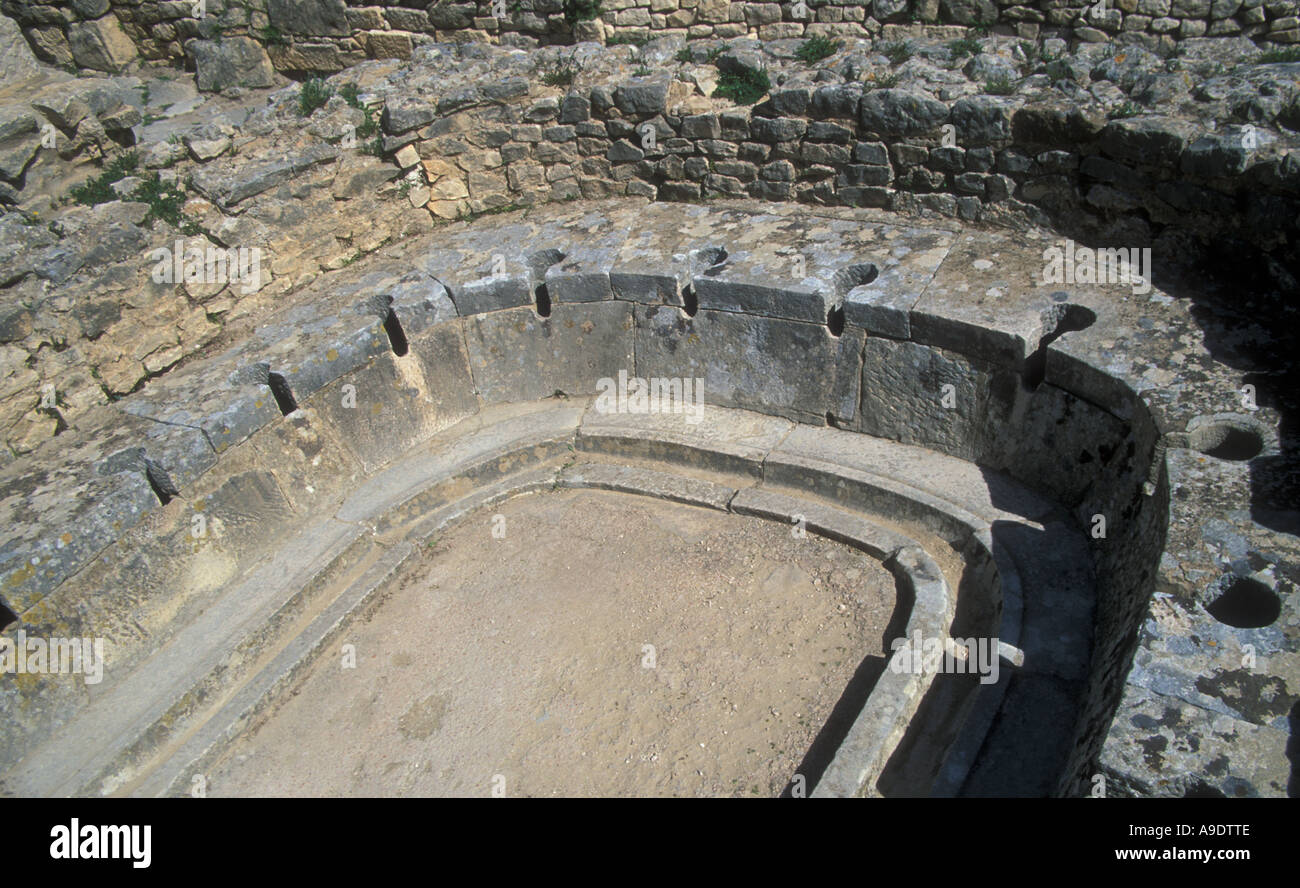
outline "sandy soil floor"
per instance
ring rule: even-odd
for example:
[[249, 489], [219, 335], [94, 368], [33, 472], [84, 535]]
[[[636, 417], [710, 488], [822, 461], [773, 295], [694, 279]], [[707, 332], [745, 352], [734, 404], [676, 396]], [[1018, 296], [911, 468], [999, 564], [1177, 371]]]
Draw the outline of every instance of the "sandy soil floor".
[[[209, 795], [370, 796], [776, 796], [786, 788], [860, 663], [885, 651], [882, 636], [895, 604], [893, 577], [877, 562], [856, 550], [770, 522], [604, 491], [555, 491], [516, 499], [472, 515], [423, 549], [385, 589], [381, 601], [353, 622], [266, 718], [231, 744], [209, 774]], [[355, 647], [355, 668], [346, 668], [343, 645]]]

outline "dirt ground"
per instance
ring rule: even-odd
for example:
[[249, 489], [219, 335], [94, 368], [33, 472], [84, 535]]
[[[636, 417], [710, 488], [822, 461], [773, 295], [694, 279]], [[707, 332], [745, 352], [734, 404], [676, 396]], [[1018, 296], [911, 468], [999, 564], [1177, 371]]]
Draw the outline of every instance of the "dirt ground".
[[[352, 622], [263, 722], [234, 741], [208, 775], [210, 796], [777, 796], [785, 789], [864, 656], [883, 654], [882, 634], [896, 602], [893, 578], [878, 562], [855, 550], [776, 523], [616, 493], [565, 490], [525, 496], [473, 514], [423, 549], [385, 589], [380, 603]], [[355, 668], [346, 668], [343, 645], [355, 646]]]

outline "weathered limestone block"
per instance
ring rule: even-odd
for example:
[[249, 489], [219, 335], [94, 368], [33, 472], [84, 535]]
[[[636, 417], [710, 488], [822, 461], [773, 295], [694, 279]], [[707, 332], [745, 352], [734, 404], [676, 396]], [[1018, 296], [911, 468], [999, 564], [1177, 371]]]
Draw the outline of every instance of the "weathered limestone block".
[[6, 15], [0, 23], [0, 87], [18, 83], [38, 75], [41, 70], [32, 49], [24, 39], [17, 23]]
[[321, 144], [309, 146], [286, 160], [273, 159], [226, 169], [210, 164], [199, 169], [193, 176], [195, 187], [199, 192], [220, 206], [228, 207], [290, 180], [297, 174], [315, 165], [336, 159], [340, 153], [337, 147]]
[[137, 57], [136, 48], [124, 31], [114, 15], [110, 14], [99, 19], [74, 23], [68, 27], [68, 41], [73, 58], [78, 66], [115, 74]]
[[321, 390], [311, 403], [368, 474], [373, 472], [408, 449], [478, 411], [478, 406], [460, 324], [449, 301], [445, 298], [444, 320], [409, 338], [407, 355], [380, 354], [370, 364]]
[[1012, 120], [1012, 132], [1017, 142], [1026, 143], [1031, 146], [1072, 148], [1095, 137], [1106, 124], [1106, 119], [1099, 109], [1082, 107], [1067, 103], [1035, 103], [1023, 107], [1016, 111]]
[[729, 21], [731, 3], [727, 0], [700, 0], [697, 10], [698, 19], [703, 23], [716, 25], [725, 23]]
[[681, 310], [667, 306], [636, 306], [636, 332], [637, 376], [703, 379], [705, 403], [754, 410], [816, 425], [824, 425], [828, 414], [850, 422], [856, 413], [862, 332], [849, 327], [840, 337], [833, 336], [826, 326], [726, 312], [700, 310], [694, 317], [687, 317]]
[[331, 43], [297, 43], [289, 46], [274, 45], [268, 46], [268, 52], [273, 65], [278, 70], [287, 71], [321, 73], [333, 73], [343, 69], [344, 63], [338, 47]]
[[269, 384], [280, 402], [280, 409], [286, 412], [338, 377], [370, 362], [372, 358], [393, 348], [383, 324], [386, 307], [371, 299], [346, 291], [318, 300], [315, 304], [301, 303], [255, 331], [254, 335], [239, 348], [242, 379]]
[[62, 28], [57, 26], [38, 26], [24, 29], [24, 34], [29, 40], [35, 54], [42, 60], [58, 66], [66, 66], [74, 63], [73, 53]]
[[[531, 243], [535, 280], [540, 278], [552, 303], [605, 301], [613, 298], [610, 280], [611, 270], [629, 229], [634, 223], [635, 215], [625, 212], [596, 213], [580, 211], [553, 217], [541, 226]], [[567, 165], [558, 165], [552, 170], [565, 169], [556, 179], [570, 178], [574, 175]]]
[[125, 409], [130, 414], [181, 427], [188, 427], [201, 431], [218, 454], [239, 444], [281, 415], [271, 390], [264, 382], [241, 373], [236, 353], [227, 352], [210, 360], [201, 362], [161, 378], [127, 402]]
[[898, 228], [890, 226], [879, 229], [872, 245], [871, 262], [876, 270], [875, 276], [862, 282], [847, 281], [851, 286], [844, 295], [843, 311], [846, 323], [863, 329], [872, 334], [904, 339], [911, 337], [911, 313], [922, 293], [927, 290], [937, 270], [948, 254], [954, 241], [953, 234], [939, 230]]
[[1014, 97], [974, 96], [961, 98], [953, 104], [950, 117], [958, 132], [958, 144], [968, 148], [1004, 143], [1011, 139], [1012, 130], [1011, 123], [1013, 115], [1022, 102]]
[[381, 59], [389, 58], [400, 59], [409, 59], [412, 51], [412, 39], [409, 33], [393, 31], [363, 31], [359, 36], [369, 57]]
[[187, 52], [195, 59], [197, 87], [202, 91], [219, 91], [231, 87], [264, 88], [275, 84], [275, 73], [267, 54], [260, 44], [250, 38], [235, 36], [219, 40], [192, 40], [187, 45]]
[[601, 378], [618, 378], [619, 370], [631, 371], [634, 365], [632, 346], [632, 306], [622, 301], [579, 304], [554, 304], [549, 317], [540, 317], [531, 307], [479, 315], [466, 321], [466, 339], [475, 380], [484, 403], [547, 398], [561, 392], [567, 395], [596, 394]]
[[862, 97], [858, 116], [864, 130], [890, 136], [903, 136], [927, 132], [948, 120], [949, 108], [945, 104], [922, 93], [912, 90], [891, 88], [871, 91]]
[[216, 455], [200, 431], [135, 419], [104, 406], [84, 426], [97, 431], [80, 434], [70, 432], [53, 439], [7, 469], [13, 475], [0, 506], [6, 530], [0, 540], [0, 569], [5, 579], [3, 596], [14, 613], [30, 608], [160, 503], [155, 488], [170, 496], [214, 464]]
[[516, 250], [506, 249], [508, 245], [528, 244], [536, 229], [519, 221], [500, 223], [495, 230], [501, 233], [499, 238], [472, 228], [463, 229], [444, 239], [440, 238], [421, 259], [420, 268], [446, 288], [459, 316], [463, 317], [531, 304], [534, 273], [525, 256]]
[[1139, 117], [1111, 121], [1100, 134], [1100, 146], [1107, 155], [1130, 164], [1173, 167], [1190, 141], [1195, 128], [1191, 123], [1164, 117]]
[[303, 36], [348, 36], [350, 32], [344, 0], [267, 0], [267, 9], [271, 24], [283, 32]]
[[994, 373], [956, 353], [908, 342], [867, 337], [863, 354], [860, 422], [854, 429], [879, 437], [925, 446], [965, 459], [974, 459], [985, 450], [988, 440], [1011, 410], [1020, 379], [1010, 369]]

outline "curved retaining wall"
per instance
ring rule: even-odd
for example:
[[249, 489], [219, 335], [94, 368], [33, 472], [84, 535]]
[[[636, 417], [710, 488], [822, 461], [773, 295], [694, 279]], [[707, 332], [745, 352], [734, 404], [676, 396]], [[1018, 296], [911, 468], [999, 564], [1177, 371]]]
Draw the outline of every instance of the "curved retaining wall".
[[[330, 511], [367, 478], [400, 487], [403, 478], [384, 468], [413, 447], [490, 409], [556, 395], [587, 396], [621, 371], [640, 377], [702, 377], [708, 404], [784, 418], [810, 428], [831, 424], [854, 439], [879, 438], [914, 444], [981, 466], [994, 506], [1015, 502], [1020, 484], [1073, 513], [1072, 534], [1106, 516], [1110, 533], [1067, 555], [1066, 566], [1092, 560], [1096, 593], [1091, 664], [1075, 683], [1052, 677], [1011, 689], [1015, 705], [1047, 711], [1066, 702], [1079, 717], [1054, 792], [1077, 793], [1093, 774], [1159, 568], [1170, 505], [1163, 447], [1202, 404], [1157, 381], [1162, 362], [1121, 364], [1114, 337], [1139, 337], [1152, 354], [1187, 322], [1179, 310], [1135, 306], [1096, 286], [1060, 290], [1037, 283], [1041, 254], [1009, 239], [815, 217], [776, 217], [751, 209], [625, 205], [503, 217], [440, 232], [383, 261], [393, 272], [358, 267], [350, 282], [318, 292], [224, 354], [169, 375], [103, 413], [102, 432], [45, 447], [11, 467], [4, 505], [21, 529], [4, 544], [4, 602], [31, 634], [108, 636], [121, 669], [144, 662], [216, 600], [251, 565], [317, 558], [280, 547], [293, 528]], [[6, 770], [96, 695], [78, 683], [27, 681], [5, 687]], [[763, 461], [764, 482], [858, 506], [870, 498], [848, 464], [824, 470], [833, 459], [809, 443], [800, 455]], [[331, 518], [336, 571], [362, 570], [346, 556], [361, 530]], [[529, 447], [535, 458], [562, 457], [565, 439], [544, 436]], [[808, 256], [805, 277], [784, 283], [790, 251]], [[1049, 597], [1025, 597], [1025, 613], [1056, 607]], [[916, 497], [885, 497], [886, 508], [905, 511]], [[494, 464], [501, 475], [519, 468], [508, 456]], [[997, 293], [996, 311], [970, 293]]]
[[[862, 205], [992, 224], [1048, 223], [1074, 242], [1054, 244], [1067, 257], [1075, 245], [1114, 251], [1151, 247], [1148, 271], [1162, 287], [1200, 301], [1208, 295], [1202, 279], [1167, 280], [1203, 260], [1221, 274], [1220, 301], [1235, 305], [1242, 278], [1280, 293], [1261, 312], [1285, 313], [1284, 294], [1300, 268], [1295, 226], [1300, 210], [1294, 135], [1267, 122], [1283, 98], [1265, 84], [1287, 74], [1285, 64], [1236, 69], [1260, 85], [1259, 126], [1226, 125], [1229, 108], [1220, 107], [1220, 125], [1158, 114], [1107, 120], [1100, 102], [1062, 103], [1056, 87], [1025, 97], [968, 95], [947, 103], [925, 98], [915, 91], [811, 80], [848, 66], [788, 66], [789, 77], [758, 107], [721, 110], [701, 93], [717, 70], [699, 46], [693, 64], [666, 61], [672, 48], [653, 49], [673, 72], [627, 80], [622, 72], [633, 50], [585, 44], [574, 53], [592, 66], [564, 91], [529, 80], [531, 58], [482, 46], [437, 47], [398, 74], [382, 62], [352, 72], [366, 87], [359, 101], [382, 112], [381, 160], [337, 142], [363, 114], [338, 95], [303, 124], [296, 87], [278, 91], [247, 127], [262, 135], [238, 153], [185, 161], [181, 144], [156, 143], [145, 154], [195, 195], [210, 221], [199, 247], [245, 246], [262, 250], [263, 289], [251, 295], [234, 286], [214, 295], [158, 286], [138, 257], [150, 247], [172, 248], [175, 238], [139, 222], [144, 204], [114, 203], [68, 213], [61, 235], [7, 215], [6, 234], [22, 245], [13, 256], [5, 353], [12, 383], [0, 410], [6, 446], [20, 454], [79, 418], [83, 409], [116, 397], [203, 347], [230, 319], [315, 273], [331, 271], [386, 242], [428, 225], [426, 210], [441, 220], [541, 202], [619, 196], [690, 202], [750, 197], [810, 205]], [[100, 305], [86, 317], [28, 304], [51, 285]], [[1101, 66], [1113, 87], [1147, 68], [1095, 54], [1071, 62], [1081, 77]], [[287, 179], [317, 195], [308, 214], [285, 214], [279, 205]], [[96, 288], [115, 290], [126, 279], [150, 293], [148, 309], [104, 300]], [[364, 233], [342, 250], [325, 247], [334, 225]], [[109, 238], [113, 266], [95, 270], [95, 238]], [[143, 313], [153, 347], [137, 350], [135, 318]], [[48, 383], [59, 391], [53, 408], [36, 394]], [[758, 54], [737, 50], [715, 61], [753, 59]], [[1023, 86], [1036, 91], [1047, 77], [1031, 77]], [[1161, 80], [1186, 78], [1195, 65]], [[1264, 378], [1260, 389], [1287, 389]], [[275, 235], [259, 219], [277, 219]], [[185, 138], [209, 138], [199, 127]]]
[[[204, 0], [201, 7], [191, 0], [81, 0], [69, 7], [26, 0], [6, 0], [0, 8], [19, 22], [34, 50], [46, 62], [114, 72], [135, 58], [189, 60], [222, 50], [221, 43], [248, 44], [237, 53], [257, 52], [279, 71], [331, 73], [368, 58], [406, 58], [421, 42], [494, 42], [522, 46], [591, 40], [638, 41], [664, 36], [726, 39], [749, 36], [769, 40], [816, 36], [901, 37], [907, 25], [993, 26], [1027, 39], [1054, 35], [1086, 42], [1132, 42], [1154, 49], [1172, 47], [1185, 38], [1243, 35], [1262, 43], [1288, 45], [1300, 42], [1296, 3], [1284, 0], [1121, 0], [1099, 12], [1089, 0], [858, 0], [810, 0], [806, 4], [715, 0], [606, 0], [602, 3], [555, 0], [481, 0], [447, 3], [349, 2], [342, 0], [253, 0], [236, 4], [221, 0]], [[953, 27], [956, 37], [965, 27]]]

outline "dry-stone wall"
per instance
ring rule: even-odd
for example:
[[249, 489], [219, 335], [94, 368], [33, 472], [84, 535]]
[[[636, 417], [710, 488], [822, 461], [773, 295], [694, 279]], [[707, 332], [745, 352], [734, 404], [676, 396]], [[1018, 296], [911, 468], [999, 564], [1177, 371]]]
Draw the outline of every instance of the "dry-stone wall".
[[[798, 71], [757, 107], [691, 111], [697, 87], [666, 72], [523, 102], [515, 116], [494, 103], [526, 96], [529, 85], [525, 77], [469, 88], [432, 106], [417, 98], [387, 106], [383, 119], [387, 146], [403, 146], [396, 158], [406, 170], [420, 164], [432, 185], [432, 212], [447, 219], [516, 202], [625, 194], [668, 200], [697, 200], [723, 196], [900, 210], [925, 209], [969, 221], [1002, 220], [1016, 216], [1052, 222], [1082, 236], [1120, 235], [1125, 243], [1162, 246], [1167, 257], [1188, 235], [1277, 247], [1296, 218], [1300, 167], [1288, 149], [1296, 140], [1283, 127], [1276, 133], [1245, 122], [1209, 131], [1151, 108], [1125, 117], [1084, 93], [1073, 103], [1054, 90], [1006, 96], [967, 93], [944, 101], [911, 86], [875, 87], [869, 82], [819, 82]], [[1139, 49], [1121, 57], [1099, 51], [1083, 64], [1109, 69], [1116, 83], [1156, 60]], [[765, 61], [754, 48], [729, 51], [717, 59], [719, 69], [761, 67]], [[1151, 93], [1173, 92], [1168, 81], [1192, 78], [1191, 64], [1150, 78]]]
[[[420, 46], [408, 62], [372, 60], [327, 79], [334, 98], [304, 117], [297, 84], [232, 106], [217, 98], [189, 124], [172, 123], [174, 84], [131, 77], [78, 78], [48, 83], [0, 108], [0, 201], [26, 211], [3, 216], [6, 307], [0, 315], [0, 430], [8, 459], [57, 433], [87, 409], [129, 392], [205, 345], [228, 321], [407, 232], [465, 216], [546, 202], [621, 196], [669, 201], [741, 198], [937, 215], [972, 223], [1049, 225], [1080, 244], [1152, 250], [1157, 276], [1211, 257], [1284, 284], [1300, 270], [1294, 230], [1300, 207], [1298, 64], [1261, 62], [1259, 48], [1240, 38], [1194, 39], [1169, 60], [1143, 49], [1088, 45], [1051, 62], [1029, 57], [1016, 39], [986, 37], [973, 55], [958, 56], [944, 41], [914, 40], [909, 58], [896, 64], [859, 40], [817, 66], [794, 60], [791, 45], [669, 39], [638, 48], [590, 44], [525, 51], [478, 44]], [[123, 195], [153, 171], [186, 192], [188, 222], [202, 231], [198, 245], [254, 244], [264, 251], [261, 285], [250, 293], [237, 286], [176, 286], [154, 281], [138, 256], [175, 243], [172, 228], [145, 222], [149, 207], [128, 201], [81, 208], [60, 206], [62, 165], [118, 155], [132, 146], [142, 169], [116, 186]], [[771, 75], [773, 90], [751, 107], [714, 96], [719, 77], [727, 71], [761, 68]], [[980, 79], [992, 70], [1024, 74], [1014, 95], [989, 95]], [[566, 64], [576, 72], [571, 83], [550, 85], [543, 75]], [[370, 113], [377, 131], [349, 142]], [[337, 94], [350, 79], [358, 84], [354, 104]], [[58, 405], [43, 404], [37, 392], [57, 386]], [[56, 152], [41, 148], [46, 128], [58, 135]], [[126, 305], [116, 295], [128, 287], [136, 294]], [[1049, 55], [1062, 48], [1047, 39], [1041, 49]]]
[[114, 72], [137, 58], [184, 61], [191, 65], [237, 69], [247, 86], [265, 86], [270, 67], [295, 74], [329, 74], [368, 58], [408, 58], [414, 47], [431, 42], [479, 42], [523, 46], [584, 41], [640, 43], [658, 37], [778, 40], [813, 36], [900, 39], [926, 28], [949, 26], [955, 37], [971, 26], [1028, 39], [1060, 37], [1086, 43], [1115, 42], [1168, 50], [1186, 38], [1240, 36], [1268, 46], [1300, 44], [1300, 19], [1295, 0], [929, 0], [816, 0], [756, 3], [709, 0], [503, 0], [362, 3], [339, 0], [74, 0], [69, 4], [5, 0], [0, 9], [18, 21], [40, 58], [55, 65]]

